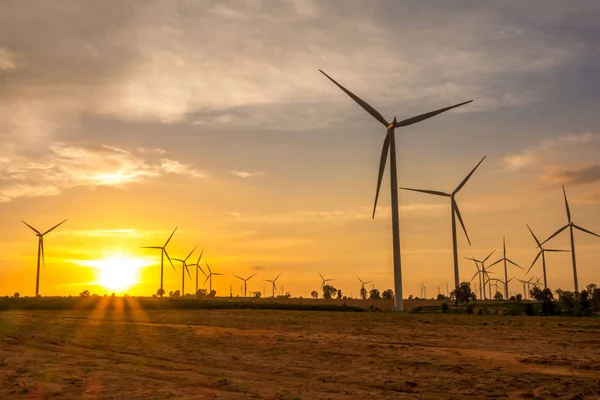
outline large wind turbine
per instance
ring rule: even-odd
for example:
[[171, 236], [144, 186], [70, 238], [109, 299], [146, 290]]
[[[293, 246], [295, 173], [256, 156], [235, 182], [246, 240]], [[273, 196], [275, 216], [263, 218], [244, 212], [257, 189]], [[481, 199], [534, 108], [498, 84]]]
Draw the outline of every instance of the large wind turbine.
[[66, 219], [49, 229], [43, 233], [42, 233], [24, 221], [22, 219], [22, 222], [35, 232], [38, 239], [38, 247], [37, 262], [36, 283], [36, 287], [35, 294], [37, 298], [39, 295], [39, 289], [40, 267], [40, 259], [45, 266], [44, 251], [44, 245], [43, 240], [44, 236], [52, 231], [62, 224], [68, 220]]
[[395, 309], [398, 311], [403, 311], [402, 278], [401, 265], [398, 191], [395, 134], [395, 128], [405, 127], [422, 121], [449, 110], [471, 102], [472, 100], [415, 116], [401, 121], [397, 121], [395, 116], [391, 123], [386, 120], [378, 111], [354, 94], [341, 85], [321, 70], [318, 70], [356, 102], [366, 111], [378, 121], [386, 127], [387, 133], [384, 141], [379, 165], [378, 178], [373, 213], [374, 219], [379, 192], [387, 160], [388, 152], [390, 155], [390, 177], [393, 243], [394, 277], [395, 299]]
[[461, 190], [476, 170], [486, 157], [485, 155], [479, 162], [461, 182], [452, 193], [448, 193], [439, 191], [419, 189], [401, 187], [400, 189], [424, 193], [439, 196], [449, 197], [451, 202], [452, 235], [453, 245], [454, 274], [455, 280], [455, 288], [458, 288], [460, 283], [459, 277], [458, 254], [456, 224], [456, 218], [457, 216], [464, 232], [469, 245], [471, 245], [464, 223], [455, 198], [456, 194]]
[[185, 259], [180, 259], [174, 258], [174, 260], [181, 262], [182, 262], [182, 284], [181, 297], [184, 297], [185, 293], [184, 289], [185, 287], [185, 273], [186, 271], [191, 281], [191, 276], [189, 272], [187, 261], [191, 255], [195, 250], [198, 247], [196, 246], [187, 256]]
[[329, 279], [325, 279], [322, 274], [321, 275], [319, 271], [318, 273], [320, 276], [322, 280], [322, 282], [320, 288], [321, 289], [325, 286], [326, 282], [332, 281], [336, 279], [331, 278]]
[[175, 268], [171, 259], [168, 254], [166, 250], [166, 247], [170, 241], [174, 234], [177, 229], [177, 227], [176, 227], [163, 246], [144, 246], [140, 248], [153, 249], [160, 249], [161, 251], [161, 266], [160, 289], [164, 290], [163, 286], [164, 274], [164, 256], [166, 255], [167, 258], [171, 264], [174, 270]]
[[[486, 284], [489, 284], [489, 289], [490, 299], [491, 297], [491, 285], [489, 276], [489, 272], [486, 270], [485, 263], [491, 256], [495, 251], [494, 249], [489, 255], [482, 260], [475, 259], [474, 257], [468, 258], [470, 257], [465, 257], [466, 259], [474, 261], [477, 267], [477, 265], [481, 265], [481, 269], [483, 278], [483, 298], [485, 299], [486, 296], [485, 289]], [[486, 278], [487, 276], [487, 281], [485, 280]]]
[[544, 248], [530, 227], [526, 223], [526, 225], [534, 239], [537, 245], [540, 250], [533, 261], [530, 267], [526, 272], [527, 276], [541, 255], [542, 262], [543, 274], [544, 284], [544, 288], [548, 288], [547, 284], [546, 265], [545, 252], [568, 252], [568, 250], [550, 249]]
[[272, 280], [266, 280], [266, 279], [263, 281], [270, 282], [272, 285], [272, 295], [273, 299], [275, 297], [274, 294], [276, 291], [276, 282], [279, 277], [280, 277], [281, 273], [274, 279]]
[[200, 265], [200, 262], [203, 254], [204, 248], [203, 248], [195, 264], [188, 264], [188, 266], [195, 266], [196, 273], [195, 276], [195, 290], [196, 288], [195, 294], [199, 293], [198, 292], [199, 286], [199, 271], [203, 272], [201, 273], [206, 276], [206, 274]]
[[249, 280], [256, 275], [256, 273], [245, 279], [239, 276], [235, 275], [233, 275], [244, 282], [244, 297], [247, 297], [247, 281]]
[[212, 271], [208, 263], [205, 260], [205, 263], [209, 272], [204, 282], [203, 281], [203, 285], [207, 282], [205, 281], [209, 281], [209, 293], [212, 292], [212, 277], [215, 276], [220, 276], [224, 275], [223, 273], [219, 273], [213, 272]]
[[600, 235], [583, 228], [575, 224], [572, 220], [569, 206], [564, 185], [563, 186], [563, 191], [566, 209], [568, 221], [568, 224], [564, 226], [557, 231], [542, 243], [542, 245], [544, 244], [567, 228], [568, 227], [570, 231], [570, 239], [571, 245], [572, 261], [574, 280], [574, 288], [575, 292], [578, 292], [578, 282], [576, 266], [576, 258], [574, 238], [574, 233], [573, 228], [577, 229], [581, 231], [595, 236], [600, 237]]
[[508, 286], [509, 281], [507, 273], [507, 262], [508, 262], [521, 269], [523, 269], [522, 267], [517, 264], [506, 257], [506, 250], [505, 237], [503, 237], [503, 257], [500, 259], [491, 264], [488, 268], [492, 267], [496, 264], [502, 261], [504, 262], [505, 282], [505, 300], [508, 300], [509, 295], [507, 294], [509, 293]]

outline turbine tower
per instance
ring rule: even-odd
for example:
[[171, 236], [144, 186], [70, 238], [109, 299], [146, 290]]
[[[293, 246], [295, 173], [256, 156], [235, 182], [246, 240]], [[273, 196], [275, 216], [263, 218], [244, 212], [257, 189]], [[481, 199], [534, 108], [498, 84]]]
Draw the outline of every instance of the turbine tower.
[[274, 295], [276, 291], [276, 282], [279, 277], [280, 277], [281, 273], [274, 279], [272, 280], [263, 280], [272, 284], [272, 295], [273, 299], [275, 297]]
[[39, 296], [40, 264], [40, 259], [45, 266], [44, 249], [44, 244], [43, 240], [44, 236], [52, 231], [62, 224], [68, 220], [66, 219], [49, 229], [43, 233], [42, 233], [21, 219], [21, 223], [22, 222], [35, 232], [38, 239], [38, 248], [37, 261], [36, 284], [35, 294], [37, 298]]
[[550, 249], [544, 248], [530, 227], [526, 223], [526, 225], [534, 239], [537, 245], [540, 250], [533, 261], [530, 267], [526, 272], [527, 276], [541, 255], [543, 272], [544, 286], [545, 289], [548, 288], [547, 282], [546, 265], [545, 252], [568, 252], [568, 250]]
[[397, 121], [395, 116], [391, 123], [386, 120], [379, 112], [360, 98], [348, 90], [320, 69], [319, 71], [324, 75], [357, 103], [366, 111], [378, 121], [386, 127], [387, 132], [384, 141], [379, 165], [378, 178], [372, 218], [374, 218], [380, 189], [387, 160], [388, 152], [390, 155], [390, 178], [392, 221], [393, 249], [394, 274], [395, 306], [395, 311], [403, 311], [402, 279], [401, 264], [400, 237], [398, 196], [397, 169], [395, 137], [395, 129], [411, 125], [422, 121], [449, 110], [471, 102], [472, 100], [447, 107], [412, 117], [401, 121]]
[[205, 263], [209, 272], [209, 273], [206, 278], [202, 285], [205, 286], [203, 285], [207, 282], [205, 281], [209, 281], [209, 293], [212, 292], [212, 277], [215, 276], [220, 276], [224, 275], [223, 273], [219, 273], [213, 272], [212, 271], [208, 263], [205, 260]]
[[[361, 283], [361, 288], [359, 293], [362, 293], [362, 291], [364, 288], [365, 284], [368, 284], [374, 282], [372, 281], [364, 281], [359, 277], [357, 277], [358, 279]], [[321, 287], [324, 285], [323, 283]]]
[[174, 258], [174, 260], [181, 262], [182, 262], [182, 284], [181, 297], [184, 297], [185, 293], [184, 289], [185, 287], [185, 273], [186, 271], [191, 281], [191, 276], [189, 272], [187, 261], [191, 255], [195, 250], [198, 247], [196, 246], [187, 256], [185, 259], [180, 259]]
[[320, 277], [321, 277], [322, 281], [320, 288], [320, 290], [321, 288], [322, 290], [326, 283], [327, 282], [335, 280], [336, 279], [331, 278], [329, 279], [325, 279], [322, 274], [321, 275], [319, 271], [318, 273]]
[[458, 205], [455, 199], [456, 194], [461, 190], [476, 170], [486, 157], [485, 155], [471, 171], [460, 183], [452, 193], [448, 193], [439, 191], [419, 189], [401, 187], [400, 189], [424, 193], [439, 196], [449, 197], [451, 204], [452, 233], [453, 249], [454, 270], [455, 284], [455, 288], [458, 288], [460, 283], [459, 277], [458, 252], [456, 226], [456, 218], [458, 218], [464, 232], [469, 245], [471, 245]]
[[574, 288], [575, 292], [578, 292], [578, 282], [576, 264], [576, 258], [574, 237], [574, 233], [573, 228], [577, 229], [581, 231], [595, 236], [600, 238], [600, 235], [583, 228], [575, 224], [572, 220], [569, 206], [564, 185], [563, 186], [563, 191], [566, 209], [568, 221], [568, 224], [564, 226], [557, 231], [542, 243], [542, 245], [544, 244], [567, 228], [569, 228], [570, 232], [571, 251], [574, 280]]
[[244, 291], [244, 297], [247, 297], [247, 281], [249, 280], [256, 275], [256, 273], [245, 279], [239, 276], [235, 275], [233, 275], [244, 282], [244, 287], [243, 285]]
[[164, 277], [164, 257], [166, 254], [166, 256], [173, 268], [174, 270], [175, 268], [171, 259], [168, 254], [166, 250], [166, 247], [170, 241], [174, 234], [177, 229], [177, 227], [176, 227], [163, 246], [144, 246], [140, 248], [151, 249], [160, 249], [161, 251], [161, 270], [160, 285], [160, 289], [164, 291], [163, 285]]
[[[495, 251], [494, 249], [489, 255], [482, 260], [475, 259], [474, 257], [468, 258], [470, 257], [465, 257], [466, 259], [474, 261], [477, 264], [481, 265], [481, 269], [483, 278], [483, 298], [485, 299], [486, 297], [485, 288], [487, 284], [489, 286], [489, 290], [490, 298], [492, 297], [491, 292], [491, 284], [489, 276], [489, 272], [486, 270], [485, 263], [491, 256]], [[487, 281], [485, 280], [487, 277]]]
[[188, 266], [195, 266], [196, 273], [195, 276], [195, 294], [199, 293], [198, 292], [199, 286], [199, 275], [198, 271], [201, 271], [204, 276], [206, 276], [206, 274], [202, 268], [201, 269], [200, 263], [204, 250], [204, 248], [203, 248], [195, 264], [188, 264]]
[[509, 292], [508, 287], [508, 283], [511, 281], [508, 279], [507, 272], [507, 262], [512, 264], [517, 267], [521, 269], [523, 269], [522, 267], [517, 264], [506, 257], [506, 252], [505, 237], [503, 237], [503, 258], [500, 259], [496, 261], [489, 266], [489, 268], [493, 267], [496, 264], [502, 261], [504, 262], [505, 282], [504, 280], [505, 286], [505, 299], [508, 299], [508, 294]]

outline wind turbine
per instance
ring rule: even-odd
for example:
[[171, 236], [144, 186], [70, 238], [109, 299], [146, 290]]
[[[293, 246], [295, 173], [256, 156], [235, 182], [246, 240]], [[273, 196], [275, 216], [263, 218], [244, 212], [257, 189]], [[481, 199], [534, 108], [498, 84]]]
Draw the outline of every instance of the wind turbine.
[[171, 259], [168, 254], [166, 250], [166, 247], [170, 241], [174, 234], [177, 229], [177, 227], [176, 227], [163, 246], [144, 246], [140, 248], [151, 249], [160, 249], [161, 251], [161, 272], [160, 285], [160, 289], [164, 291], [163, 287], [164, 273], [164, 256], [166, 255], [174, 270], [175, 268]]
[[564, 226], [557, 231], [542, 243], [542, 245], [544, 244], [567, 228], [568, 227], [570, 231], [570, 239], [571, 245], [572, 261], [574, 280], [574, 286], [575, 292], [578, 292], [578, 282], [576, 266], [576, 258], [574, 238], [574, 233], [573, 228], [577, 229], [581, 231], [595, 236], [600, 238], [600, 235], [583, 228], [575, 224], [572, 220], [569, 206], [564, 185], [563, 186], [563, 191], [566, 209], [568, 221], [568, 224]]
[[464, 232], [469, 245], [471, 245], [458, 205], [455, 199], [456, 194], [461, 190], [476, 170], [486, 157], [485, 155], [471, 171], [460, 183], [452, 193], [448, 193], [439, 191], [418, 189], [401, 187], [399, 189], [424, 193], [432, 195], [450, 197], [452, 228], [453, 254], [454, 266], [455, 288], [458, 288], [460, 283], [459, 277], [458, 252], [456, 226], [456, 218], [458, 218]]
[[203, 254], [204, 248], [203, 248], [195, 264], [188, 264], [188, 266], [195, 266], [196, 271], [195, 278], [195, 286], [196, 292], [195, 290], [196, 295], [198, 293], [199, 285], [199, 275], [198, 271], [201, 270], [202, 274], [206, 276], [206, 274], [200, 265], [200, 262]]
[[276, 291], [276, 282], [279, 277], [282, 274], [280, 273], [275, 279], [271, 280], [266, 280], [266, 279], [263, 281], [270, 282], [272, 285], [272, 295], [273, 299], [275, 297], [274, 295]]
[[62, 224], [68, 220], [66, 219], [49, 229], [43, 233], [42, 233], [24, 221], [20, 220], [37, 234], [36, 235], [38, 238], [38, 247], [37, 262], [36, 283], [36, 287], [35, 294], [37, 298], [39, 295], [39, 289], [40, 267], [40, 259], [45, 266], [44, 249], [44, 245], [43, 240], [44, 236], [52, 231]]
[[185, 259], [180, 259], [174, 258], [174, 260], [181, 262], [182, 262], [182, 286], [181, 297], [184, 297], [185, 293], [184, 289], [185, 287], [185, 273], [186, 271], [188, 275], [191, 280], [191, 276], [189, 272], [187, 261], [191, 255], [195, 250], [198, 247], [196, 246], [187, 256]]
[[[359, 277], [357, 277], [358, 279], [361, 283], [361, 287], [360, 291], [361, 293], [364, 288], [365, 284], [371, 283], [374, 281], [364, 281]], [[323, 287], [323, 284], [322, 285]]]
[[216, 276], [220, 276], [224, 275], [223, 273], [219, 273], [213, 272], [212, 271], [208, 263], [205, 260], [205, 263], [209, 272], [209, 273], [206, 277], [205, 281], [203, 283], [203, 287], [207, 280], [208, 282], [209, 280], [209, 293], [212, 292], [212, 279], [213, 275]]
[[506, 252], [505, 237], [503, 237], [503, 258], [500, 259], [496, 261], [489, 266], [489, 268], [493, 267], [496, 264], [502, 261], [504, 262], [505, 282], [505, 299], [508, 299], [508, 285], [509, 281], [507, 275], [507, 262], [508, 262], [521, 269], [523, 269], [522, 267], [517, 264], [506, 257]]
[[526, 225], [534, 239], [537, 245], [540, 250], [533, 261], [530, 267], [526, 272], [527, 276], [531, 270], [538, 259], [541, 256], [543, 272], [544, 288], [547, 288], [546, 261], [545, 256], [545, 252], [568, 252], [568, 250], [550, 249], [544, 248], [530, 227], [526, 223]]
[[380, 113], [362, 99], [355, 95], [321, 70], [318, 70], [356, 102], [366, 111], [378, 121], [386, 127], [387, 133], [383, 143], [379, 166], [378, 177], [373, 213], [374, 219], [380, 189], [387, 160], [388, 152], [390, 155], [390, 176], [392, 223], [393, 247], [394, 276], [395, 298], [395, 309], [403, 312], [402, 280], [401, 265], [400, 237], [399, 218], [397, 171], [395, 135], [395, 128], [405, 127], [425, 120], [444, 112], [471, 102], [471, 100], [412, 117], [401, 121], [397, 121], [395, 116], [391, 123], [386, 120]]
[[[495, 251], [494, 249], [489, 255], [482, 260], [475, 259], [474, 257], [468, 258], [470, 257], [465, 257], [466, 259], [474, 261], [477, 264], [475, 265], [480, 264], [483, 275], [483, 294], [484, 294], [483, 298], [485, 299], [485, 287], [489, 282], [489, 287], [490, 299], [491, 297], [491, 285], [489, 276], [489, 272], [486, 270], [485, 263], [491, 256]], [[485, 280], [486, 278], [487, 276], [487, 281]]]
[[256, 275], [256, 273], [245, 279], [239, 276], [235, 275], [233, 275], [244, 282], [244, 297], [248, 297], [246, 296], [247, 292], [247, 281], [249, 280]]
[[322, 274], [321, 275], [319, 271], [318, 273], [320, 276], [322, 280], [322, 282], [320, 288], [321, 290], [325, 286], [326, 282], [332, 281], [336, 279], [330, 278], [332, 279], [325, 279]]
[[[476, 267], [477, 271], [470, 281], [471, 282], [477, 277], [479, 277], [479, 289], [480, 299], [483, 299], [483, 294], [485, 290], [486, 289], [482, 288], [482, 280], [483, 270], [479, 269], [479, 262], [473, 259], [474, 262]], [[484, 282], [485, 282], [485, 278], [484, 276], [483, 281]]]

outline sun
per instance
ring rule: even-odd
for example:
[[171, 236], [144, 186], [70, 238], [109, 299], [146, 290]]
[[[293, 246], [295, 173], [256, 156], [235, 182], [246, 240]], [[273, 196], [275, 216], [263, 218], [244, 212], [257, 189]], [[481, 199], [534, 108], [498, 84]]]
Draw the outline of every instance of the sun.
[[95, 260], [94, 264], [98, 268], [97, 277], [97, 283], [107, 289], [111, 290], [122, 291], [127, 290], [134, 286], [138, 283], [141, 268], [146, 266], [147, 262], [143, 260], [120, 255], [116, 255], [100, 260]]

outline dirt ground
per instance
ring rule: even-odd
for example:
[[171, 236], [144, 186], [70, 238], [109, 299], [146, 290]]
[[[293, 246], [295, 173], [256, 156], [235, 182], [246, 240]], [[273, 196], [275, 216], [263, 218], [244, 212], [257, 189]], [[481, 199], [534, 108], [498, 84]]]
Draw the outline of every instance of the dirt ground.
[[563, 318], [380, 313], [318, 312], [252, 310], [150, 311], [136, 310], [125, 306], [116, 310], [0, 312], [0, 399], [201, 399], [219, 397], [225, 399], [486, 399], [491, 398], [530, 399], [600, 399], [600, 320], [593, 318]]

